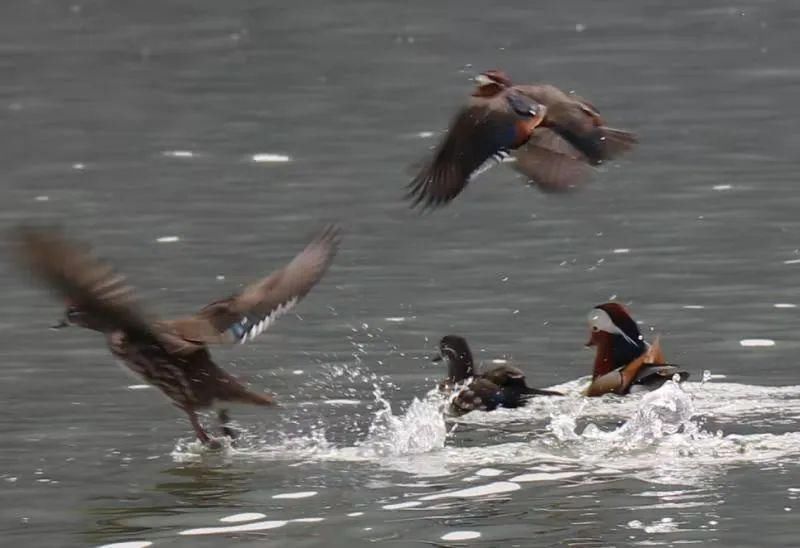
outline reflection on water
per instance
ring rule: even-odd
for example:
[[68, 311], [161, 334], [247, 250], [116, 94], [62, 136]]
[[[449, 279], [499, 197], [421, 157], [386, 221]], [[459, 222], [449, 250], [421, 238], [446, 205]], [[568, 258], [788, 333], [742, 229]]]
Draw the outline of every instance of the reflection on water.
[[122, 494], [92, 499], [86, 510], [93, 522], [86, 534], [90, 542], [99, 543], [141, 534], [152, 537], [162, 530], [171, 530], [170, 524], [180, 520], [176, 519], [188, 509], [219, 508], [233, 508], [237, 506], [240, 496], [247, 491], [252, 474], [220, 466], [213, 467], [189, 464], [162, 469], [158, 474], [171, 479], [145, 487], [144, 493], [136, 497], [126, 497]]

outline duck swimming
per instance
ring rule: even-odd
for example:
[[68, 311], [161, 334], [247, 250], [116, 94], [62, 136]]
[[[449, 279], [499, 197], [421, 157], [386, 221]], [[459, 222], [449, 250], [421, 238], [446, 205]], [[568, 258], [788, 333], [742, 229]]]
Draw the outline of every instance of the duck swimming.
[[624, 306], [615, 302], [609, 302], [594, 307], [588, 317], [591, 334], [586, 346], [597, 347], [592, 375], [592, 382], [585, 394], [591, 396], [598, 396], [608, 393], [623, 394], [655, 390], [677, 374], [681, 382], [689, 378], [689, 373], [675, 365], [665, 363], [658, 339], [651, 345], [646, 342], [640, 332], [638, 326]]
[[466, 104], [457, 112], [444, 138], [435, 151], [432, 159], [409, 184], [408, 196], [414, 206], [421, 205], [425, 208], [439, 207], [452, 201], [474, 177], [513, 154], [515, 169], [544, 191], [562, 191], [572, 189], [589, 178], [595, 167], [633, 148], [637, 141], [633, 133], [608, 127], [594, 106], [580, 97], [566, 93], [552, 85], [514, 85], [506, 73], [492, 69], [475, 77], [476, 87]]
[[[268, 406], [274, 402], [271, 395], [252, 391], [213, 362], [208, 344], [243, 343], [253, 339], [264, 331], [279, 317], [295, 306], [321, 279], [335, 255], [339, 240], [339, 230], [331, 225], [322, 231], [285, 267], [247, 286], [237, 294], [211, 303], [193, 315], [173, 320], [159, 321], [146, 314], [140, 307], [132, 289], [123, 276], [88, 253], [86, 248], [69, 241], [59, 231], [28, 228], [19, 230], [16, 237], [18, 259], [37, 277], [46, 282], [68, 302], [65, 317], [56, 327], [75, 325], [104, 333], [110, 352], [135, 373], [162, 391], [176, 407], [186, 413], [199, 441], [213, 447], [219, 447], [219, 441], [210, 437], [200, 424], [196, 411], [219, 403], [234, 402]], [[228, 424], [229, 418], [226, 409], [219, 409], [218, 416], [223, 434], [233, 439], [235, 434]]]
[[446, 361], [449, 375], [439, 384], [440, 391], [450, 393], [460, 385], [467, 382], [455, 395], [450, 403], [451, 411], [455, 414], [464, 414], [474, 410], [491, 411], [500, 407], [513, 408], [523, 406], [533, 396], [563, 396], [559, 392], [528, 387], [524, 373], [518, 368], [507, 365], [496, 366], [481, 373], [476, 373], [471, 351], [465, 339], [455, 335], [447, 335], [441, 339], [439, 346], [439, 354], [434, 357], [433, 361]]

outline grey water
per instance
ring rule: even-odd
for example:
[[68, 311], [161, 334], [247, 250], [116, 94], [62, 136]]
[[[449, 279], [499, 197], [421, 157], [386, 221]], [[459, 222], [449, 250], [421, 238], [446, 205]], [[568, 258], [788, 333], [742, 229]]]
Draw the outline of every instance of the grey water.
[[[454, 2], [173, 0], [156, 2], [9, 0], [0, 5], [1, 229], [28, 222], [60, 224], [128, 274], [148, 308], [162, 318], [187, 314], [284, 264], [324, 222], [339, 221], [345, 232], [342, 249], [324, 280], [298, 307], [252, 344], [213, 350], [218, 362], [256, 388], [277, 394], [279, 408], [233, 410], [244, 435], [241, 446], [216, 454], [193, 446], [188, 422], [156, 392], [120, 370], [96, 333], [47, 329], [61, 313], [58, 302], [9, 262], [7, 240], [2, 240], [0, 347], [0, 543], [4, 546], [501, 546], [797, 546], [800, 487], [800, 384], [797, 379], [800, 314], [800, 196], [797, 191], [800, 3], [785, 1]], [[402, 200], [406, 182], [470, 89], [470, 76], [487, 68], [503, 68], [521, 82], [547, 81], [591, 99], [612, 125], [638, 132], [642, 143], [632, 155], [604, 167], [582, 193], [545, 196], [501, 166], [483, 175], [448, 207], [422, 216]], [[659, 334], [667, 357], [692, 371], [692, 382], [643, 396], [586, 401], [578, 394], [593, 357], [585, 347], [587, 310], [613, 297], [628, 303], [649, 337]], [[536, 386], [559, 386], [571, 395], [524, 409], [445, 420], [429, 391], [443, 372], [428, 360], [440, 336], [451, 333], [467, 336], [481, 361], [512, 360]]]

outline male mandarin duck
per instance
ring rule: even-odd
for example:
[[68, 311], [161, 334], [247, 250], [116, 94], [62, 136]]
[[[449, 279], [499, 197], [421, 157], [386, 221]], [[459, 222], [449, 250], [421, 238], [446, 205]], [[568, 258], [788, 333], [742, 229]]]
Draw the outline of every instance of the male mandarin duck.
[[530, 398], [538, 395], [549, 396], [563, 396], [559, 392], [528, 387], [524, 373], [516, 367], [502, 365], [488, 369], [482, 373], [476, 373], [471, 351], [465, 339], [455, 335], [447, 335], [441, 339], [439, 346], [439, 354], [434, 357], [433, 361], [445, 361], [448, 368], [448, 376], [439, 385], [439, 390], [449, 393], [461, 384], [467, 382], [465, 386], [461, 387], [451, 402], [451, 411], [455, 414], [464, 414], [474, 410], [492, 411], [500, 407], [513, 408], [523, 406]]
[[[197, 437], [204, 445], [219, 446], [219, 441], [211, 437], [199, 423], [196, 410], [210, 407], [217, 402], [234, 402], [262, 405], [273, 404], [272, 396], [251, 391], [212, 361], [208, 344], [243, 343], [253, 339], [294, 306], [320, 281], [335, 255], [339, 240], [339, 230], [330, 225], [322, 231], [285, 267], [247, 286], [237, 294], [211, 303], [192, 316], [168, 321], [155, 320], [140, 308], [133, 291], [124, 278], [105, 263], [96, 259], [83, 247], [67, 240], [61, 233], [52, 230], [25, 228], [16, 233], [18, 260], [65, 298], [67, 305], [65, 317], [56, 327], [75, 325], [104, 333], [111, 353], [142, 378], [162, 391], [176, 406], [187, 414]], [[217, 413], [223, 434], [233, 439], [235, 434], [228, 424], [229, 416], [223, 408]]]
[[594, 307], [588, 317], [591, 332], [587, 347], [596, 346], [596, 353], [591, 383], [585, 395], [597, 396], [609, 393], [623, 394], [657, 389], [677, 374], [682, 382], [689, 377], [689, 373], [675, 365], [665, 363], [658, 339], [651, 346], [646, 342], [640, 332], [638, 326], [624, 306], [613, 301]]
[[467, 103], [455, 116], [446, 135], [435, 151], [431, 160], [410, 183], [408, 195], [414, 206], [421, 205], [426, 208], [442, 206], [454, 199], [473, 178], [513, 153], [515, 168], [541, 189], [547, 191], [565, 191], [577, 186], [591, 176], [592, 168], [633, 148], [637, 141], [633, 133], [608, 127], [593, 105], [580, 97], [568, 94], [551, 85], [514, 85], [504, 71], [490, 70], [476, 77], [476, 87]]

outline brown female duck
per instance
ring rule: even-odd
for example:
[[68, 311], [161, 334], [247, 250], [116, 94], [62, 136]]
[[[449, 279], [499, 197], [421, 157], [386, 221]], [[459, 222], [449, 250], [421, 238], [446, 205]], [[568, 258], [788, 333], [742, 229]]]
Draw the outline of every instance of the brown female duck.
[[[204, 444], [217, 445], [200, 424], [196, 412], [219, 402], [236, 402], [267, 406], [273, 403], [272, 396], [251, 391], [212, 361], [208, 344], [243, 343], [254, 338], [266, 329], [280, 316], [292, 308], [319, 282], [335, 255], [339, 239], [339, 230], [330, 225], [322, 231], [285, 267], [249, 285], [233, 296], [211, 303], [192, 316], [168, 321], [155, 320], [141, 309], [132, 290], [123, 276], [89, 254], [85, 248], [69, 241], [58, 231], [27, 228], [16, 233], [18, 259], [63, 297], [67, 303], [65, 318], [57, 327], [75, 325], [101, 332], [105, 335], [110, 351], [135, 373], [162, 391], [176, 406], [187, 414], [198, 439]], [[217, 413], [224, 435], [235, 437], [228, 424], [228, 413], [223, 409]]]
[[438, 385], [441, 391], [450, 392], [460, 385], [464, 384], [451, 401], [451, 411], [456, 414], [463, 414], [475, 410], [491, 411], [500, 407], [513, 408], [523, 406], [533, 396], [562, 396], [560, 392], [532, 388], [527, 385], [524, 373], [516, 367], [504, 365], [491, 368], [481, 373], [476, 373], [471, 351], [465, 339], [455, 335], [449, 335], [442, 338], [439, 345], [439, 354], [432, 359], [436, 361], [446, 361], [449, 375]]

